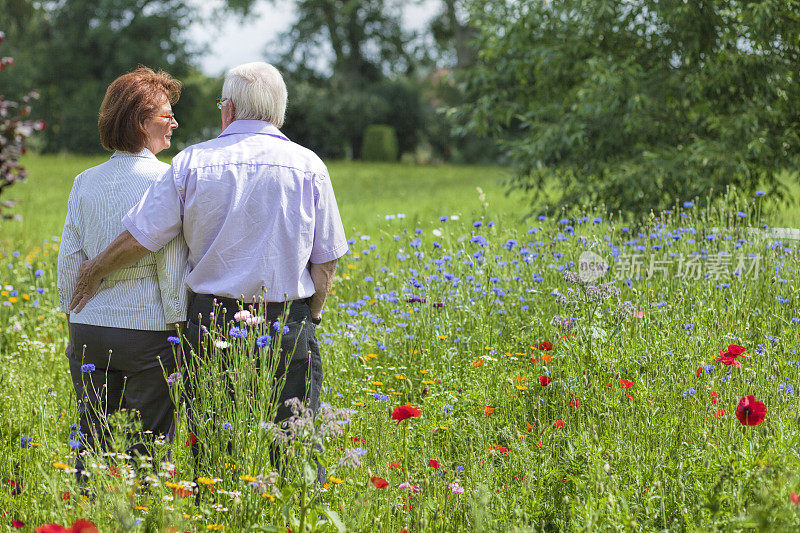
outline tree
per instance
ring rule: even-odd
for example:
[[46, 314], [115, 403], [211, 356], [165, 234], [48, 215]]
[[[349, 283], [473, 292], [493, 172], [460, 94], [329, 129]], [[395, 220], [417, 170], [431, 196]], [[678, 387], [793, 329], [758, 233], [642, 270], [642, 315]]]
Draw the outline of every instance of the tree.
[[[42, 131], [45, 127], [45, 123], [40, 120], [34, 121], [29, 119], [31, 109], [30, 102], [38, 97], [38, 93], [32, 91], [22, 97], [22, 104], [6, 99], [0, 94], [0, 195], [9, 187], [26, 179], [27, 173], [19, 163], [19, 157], [25, 153], [24, 143], [27, 137], [38, 131]], [[0, 73], [15, 65], [12, 57], [0, 57]], [[0, 216], [4, 219], [14, 218], [11, 215], [2, 212], [3, 207], [12, 207], [15, 202], [7, 200], [0, 203]], [[4, 42], [5, 34], [0, 30], [0, 43]]]
[[547, 176], [556, 175], [565, 193], [565, 202], [602, 201], [611, 207], [640, 213], [669, 206], [677, 198], [688, 198], [733, 185], [750, 192], [760, 185], [780, 192], [777, 172], [798, 167], [800, 103], [800, 3], [796, 0], [627, 0], [563, 0], [559, 2], [484, 0], [470, 3], [470, 19], [478, 30], [476, 63], [463, 77], [473, 100], [459, 110], [469, 119], [472, 130], [497, 140], [516, 166], [517, 174], [510, 186], [541, 192]]
[[[287, 32], [281, 36], [280, 42], [290, 43], [282, 52], [280, 63], [292, 72], [304, 72], [325, 76], [328, 70], [337, 82], [347, 87], [361, 87], [367, 83], [378, 81], [386, 74], [405, 73], [414, 67], [404, 48], [410, 37], [401, 26], [401, 0], [295, 0], [297, 19]], [[247, 14], [258, 0], [228, 0], [228, 5], [242, 14]], [[330, 54], [331, 61], [323, 60], [326, 53]]]
[[43, 4], [42, 15], [45, 21], [37, 37], [42, 47], [38, 55], [35, 85], [42, 89], [42, 111], [52, 124], [46, 135], [44, 148], [49, 151], [62, 150], [89, 152], [101, 150], [97, 132], [97, 113], [108, 84], [117, 77], [142, 65], [155, 69], [163, 69], [180, 78], [188, 72], [191, 56], [181, 32], [191, 19], [191, 12], [184, 0], [139, 0], [135, 3], [124, 0], [60, 0]]

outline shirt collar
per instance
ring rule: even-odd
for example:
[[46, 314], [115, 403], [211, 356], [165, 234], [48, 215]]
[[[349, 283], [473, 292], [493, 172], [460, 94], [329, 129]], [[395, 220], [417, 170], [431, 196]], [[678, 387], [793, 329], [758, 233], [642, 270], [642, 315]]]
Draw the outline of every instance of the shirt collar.
[[147, 148], [144, 148], [140, 151], [135, 153], [131, 152], [120, 151], [116, 151], [112, 154], [111, 158], [120, 157], [139, 157], [153, 159], [157, 159], [155, 155]]
[[257, 120], [234, 120], [218, 137], [222, 137], [235, 134], [259, 134], [273, 136], [285, 140], [289, 140], [277, 127], [267, 121]]

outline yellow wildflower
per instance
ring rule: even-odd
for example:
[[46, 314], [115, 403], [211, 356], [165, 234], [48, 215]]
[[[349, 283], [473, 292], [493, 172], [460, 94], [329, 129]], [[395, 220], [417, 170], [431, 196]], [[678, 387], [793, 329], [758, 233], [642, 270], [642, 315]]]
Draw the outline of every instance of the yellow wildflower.
[[329, 479], [330, 482], [336, 484], [341, 484], [345, 481], [343, 479], [332, 476], [330, 476]]
[[57, 469], [62, 470], [69, 468], [70, 467], [66, 464], [59, 462], [54, 462], [52, 465], [53, 467]]
[[382, 386], [383, 384], [382, 382], [378, 381], [370, 381], [370, 384], [374, 386]]
[[240, 478], [239, 479], [246, 482], [252, 482], [256, 481], [256, 478], [253, 477], [248, 475], [242, 475], [238, 477]]

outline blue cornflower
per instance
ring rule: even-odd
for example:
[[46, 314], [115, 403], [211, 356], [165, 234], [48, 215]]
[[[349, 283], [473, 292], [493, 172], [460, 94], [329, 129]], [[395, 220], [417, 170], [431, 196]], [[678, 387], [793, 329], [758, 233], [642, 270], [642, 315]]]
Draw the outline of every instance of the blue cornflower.
[[684, 391], [683, 396], [685, 398], [696, 393], [697, 391], [693, 388], [691, 388], [686, 391]]
[[175, 336], [169, 336], [167, 339], [168, 342], [172, 344], [178, 344], [182, 341], [181, 340], [179, 337]]
[[654, 304], [655, 305], [653, 306], [658, 308], [663, 307], [667, 305], [667, 303], [666, 301], [662, 301]]
[[37, 288], [36, 291], [37, 293], [42, 294], [46, 291], [45, 290], [44, 288]]
[[449, 218], [446, 216], [440, 216], [439, 219], [440, 222], [444, 222], [448, 220]]
[[704, 366], [704, 370], [706, 373], [710, 373], [716, 370], [716, 366], [714, 365], [709, 364]]
[[226, 422], [222, 424], [222, 429], [226, 430], [230, 430], [232, 427], [230, 423], [228, 422]]
[[453, 405], [449, 404], [447, 404], [443, 406], [443, 409], [444, 415], [448, 416], [449, 415], [453, 412], [454, 408]]
[[373, 398], [377, 400], [386, 401], [390, 400], [390, 397], [376, 392], [377, 393], [373, 393]]
[[245, 338], [247, 335], [247, 330], [244, 328], [242, 328], [234, 326], [229, 331], [229, 336], [233, 338], [240, 338], [238, 339]]
[[602, 223], [602, 218], [598, 217], [597, 217], [593, 219], [593, 223], [597, 224]]
[[694, 205], [692, 201], [686, 201], [683, 203], [683, 207], [687, 209], [693, 207], [693, 205]]
[[22, 448], [28, 448], [33, 441], [32, 438], [26, 436], [22, 436], [20, 439], [20, 447]]
[[290, 329], [288, 325], [284, 325], [282, 329], [282, 334], [286, 335], [287, 334], [290, 332]]
[[81, 446], [80, 440], [76, 439], [70, 439], [68, 443], [71, 448], [74, 449], [79, 449]]
[[354, 448], [353, 451], [356, 455], [361, 456], [362, 456], [368, 453], [368, 450], [364, 448], [359, 448]]
[[270, 343], [271, 339], [270, 335], [265, 334], [258, 337], [256, 341], [256, 345], [260, 348], [262, 348], [266, 346]]
[[740, 218], [744, 218], [747, 217], [747, 213], [739, 211], [737, 214]]
[[276, 320], [277, 321], [273, 322], [272, 327], [276, 332], [280, 330], [281, 329], [280, 322]]
[[761, 190], [757, 190], [755, 194], [758, 196], [764, 196], [766, 194], [765, 191]]
[[80, 368], [81, 372], [91, 372], [96, 370], [96, 368], [95, 364], [89, 363], [85, 364], [83, 364]]
[[464, 470], [464, 466], [455, 466], [453, 470], [457, 472], [463, 472]]
[[693, 324], [689, 323], [685, 325], [685, 329], [688, 331], [691, 331], [693, 328]]
[[475, 228], [481, 227], [482, 223], [481, 221], [476, 221], [473, 223], [473, 227], [477, 227]]
[[37, 269], [34, 273], [37, 278], [42, 276], [45, 273], [44, 270], [41, 269]]

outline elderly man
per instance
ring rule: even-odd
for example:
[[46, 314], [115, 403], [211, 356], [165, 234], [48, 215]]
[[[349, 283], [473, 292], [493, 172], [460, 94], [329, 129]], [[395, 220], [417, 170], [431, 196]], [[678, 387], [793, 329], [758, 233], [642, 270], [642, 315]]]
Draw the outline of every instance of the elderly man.
[[[83, 263], [69, 308], [79, 311], [94, 294], [105, 276], [164, 246], [182, 231], [188, 247], [190, 272], [186, 278], [190, 299], [186, 337], [194, 351], [199, 353], [202, 327], [210, 328], [215, 301], [228, 309], [228, 321], [236, 310], [266, 299], [267, 320], [273, 321], [288, 308], [288, 326], [300, 330], [287, 332], [281, 346], [284, 354], [293, 353], [288, 368], [278, 367], [286, 378], [275, 421], [285, 420], [290, 415], [284, 401], [296, 397], [307, 402], [314, 411], [319, 407], [322, 366], [313, 324], [319, 324], [325, 300], [330, 291], [337, 260], [349, 249], [326, 167], [313, 152], [290, 141], [278, 129], [283, 123], [288, 93], [280, 73], [271, 65], [257, 61], [233, 68], [226, 74], [221, 97], [217, 102], [224, 131], [215, 139], [191, 146], [176, 156], [167, 172], [156, 181], [122, 220], [126, 230], [95, 258]], [[224, 317], [216, 316], [217, 325], [225, 326]]]

